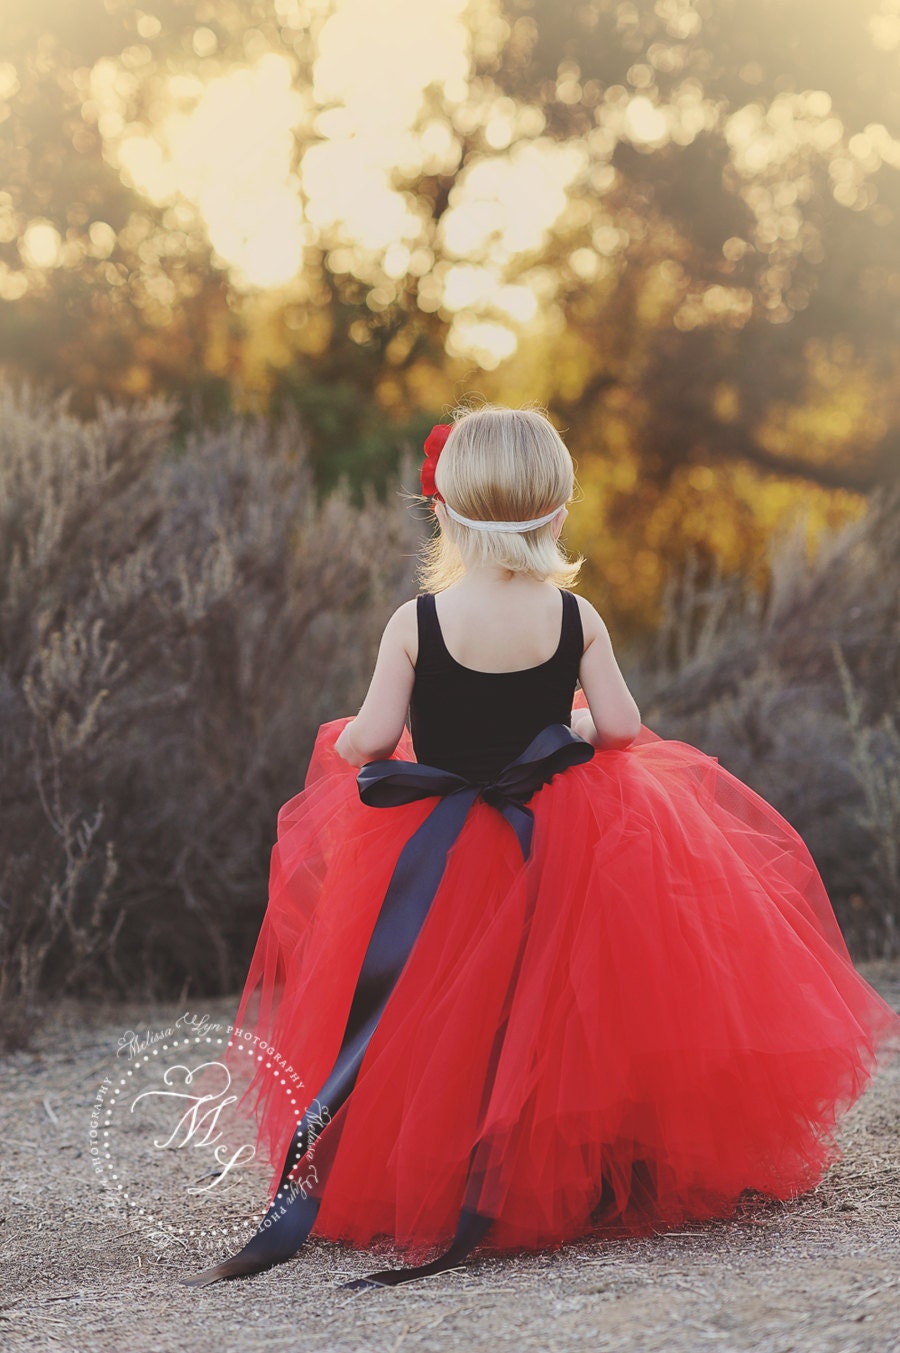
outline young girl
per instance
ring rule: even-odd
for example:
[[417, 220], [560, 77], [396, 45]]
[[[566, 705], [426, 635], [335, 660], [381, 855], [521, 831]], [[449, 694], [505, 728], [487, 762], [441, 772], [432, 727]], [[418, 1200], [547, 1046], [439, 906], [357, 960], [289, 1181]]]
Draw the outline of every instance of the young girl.
[[363, 1249], [387, 1239], [418, 1267], [384, 1269], [347, 1286], [391, 1285], [457, 1265], [476, 1245], [494, 1253], [545, 1248], [588, 1235], [627, 1237], [732, 1214], [746, 1189], [784, 1200], [814, 1186], [835, 1158], [838, 1116], [863, 1092], [900, 1019], [855, 971], [814, 863], [799, 836], [767, 803], [702, 752], [644, 729], [597, 611], [569, 589], [579, 571], [557, 545], [574, 485], [571, 457], [548, 419], [533, 411], [486, 407], [432, 431], [421, 478], [440, 527], [425, 561], [423, 594], [399, 607], [386, 626], [368, 693], [358, 715], [321, 726], [304, 789], [280, 811], [267, 910], [236, 1020], [303, 1076], [302, 1104], [261, 1063], [255, 1081], [260, 1143], [277, 1166], [268, 1216], [241, 1253], [187, 1281], [200, 1284], [267, 1268], [292, 1256], [310, 1232]]

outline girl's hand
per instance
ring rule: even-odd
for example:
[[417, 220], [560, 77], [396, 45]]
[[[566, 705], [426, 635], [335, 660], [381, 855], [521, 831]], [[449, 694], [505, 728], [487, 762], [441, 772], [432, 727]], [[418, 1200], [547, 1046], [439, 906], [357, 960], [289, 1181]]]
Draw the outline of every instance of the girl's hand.
[[590, 744], [595, 745], [596, 729], [589, 710], [582, 708], [572, 709], [571, 718], [571, 730]]
[[354, 719], [350, 719], [334, 743], [334, 751], [352, 766], [360, 766], [364, 763], [353, 746], [351, 729]]

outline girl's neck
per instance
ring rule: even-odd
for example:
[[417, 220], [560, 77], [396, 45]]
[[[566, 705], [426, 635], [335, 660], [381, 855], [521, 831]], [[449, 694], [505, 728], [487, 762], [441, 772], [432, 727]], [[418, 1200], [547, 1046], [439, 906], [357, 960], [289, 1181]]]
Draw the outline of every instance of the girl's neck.
[[525, 574], [511, 571], [500, 565], [489, 563], [484, 563], [466, 569], [465, 573], [456, 583], [454, 587], [465, 590], [472, 588], [509, 588], [517, 591], [546, 586], [546, 582], [530, 574]]

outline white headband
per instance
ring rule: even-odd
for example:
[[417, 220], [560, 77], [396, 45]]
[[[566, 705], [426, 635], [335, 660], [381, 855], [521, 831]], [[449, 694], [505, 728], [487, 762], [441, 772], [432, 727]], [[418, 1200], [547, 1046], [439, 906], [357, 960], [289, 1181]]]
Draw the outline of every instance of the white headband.
[[564, 504], [537, 518], [525, 521], [511, 522], [488, 520], [474, 520], [461, 515], [445, 502], [444, 505], [449, 516], [455, 521], [474, 530], [513, 533], [524, 533], [548, 523], [553, 519], [562, 508]]

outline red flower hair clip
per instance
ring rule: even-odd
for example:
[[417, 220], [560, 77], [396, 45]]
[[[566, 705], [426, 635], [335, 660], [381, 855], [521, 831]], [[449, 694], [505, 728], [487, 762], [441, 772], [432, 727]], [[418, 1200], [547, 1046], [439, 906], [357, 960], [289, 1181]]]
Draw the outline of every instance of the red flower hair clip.
[[423, 496], [433, 496], [443, 501], [435, 483], [435, 472], [438, 460], [452, 428], [452, 424], [439, 424], [434, 426], [424, 444], [425, 459], [422, 465], [420, 474]]

